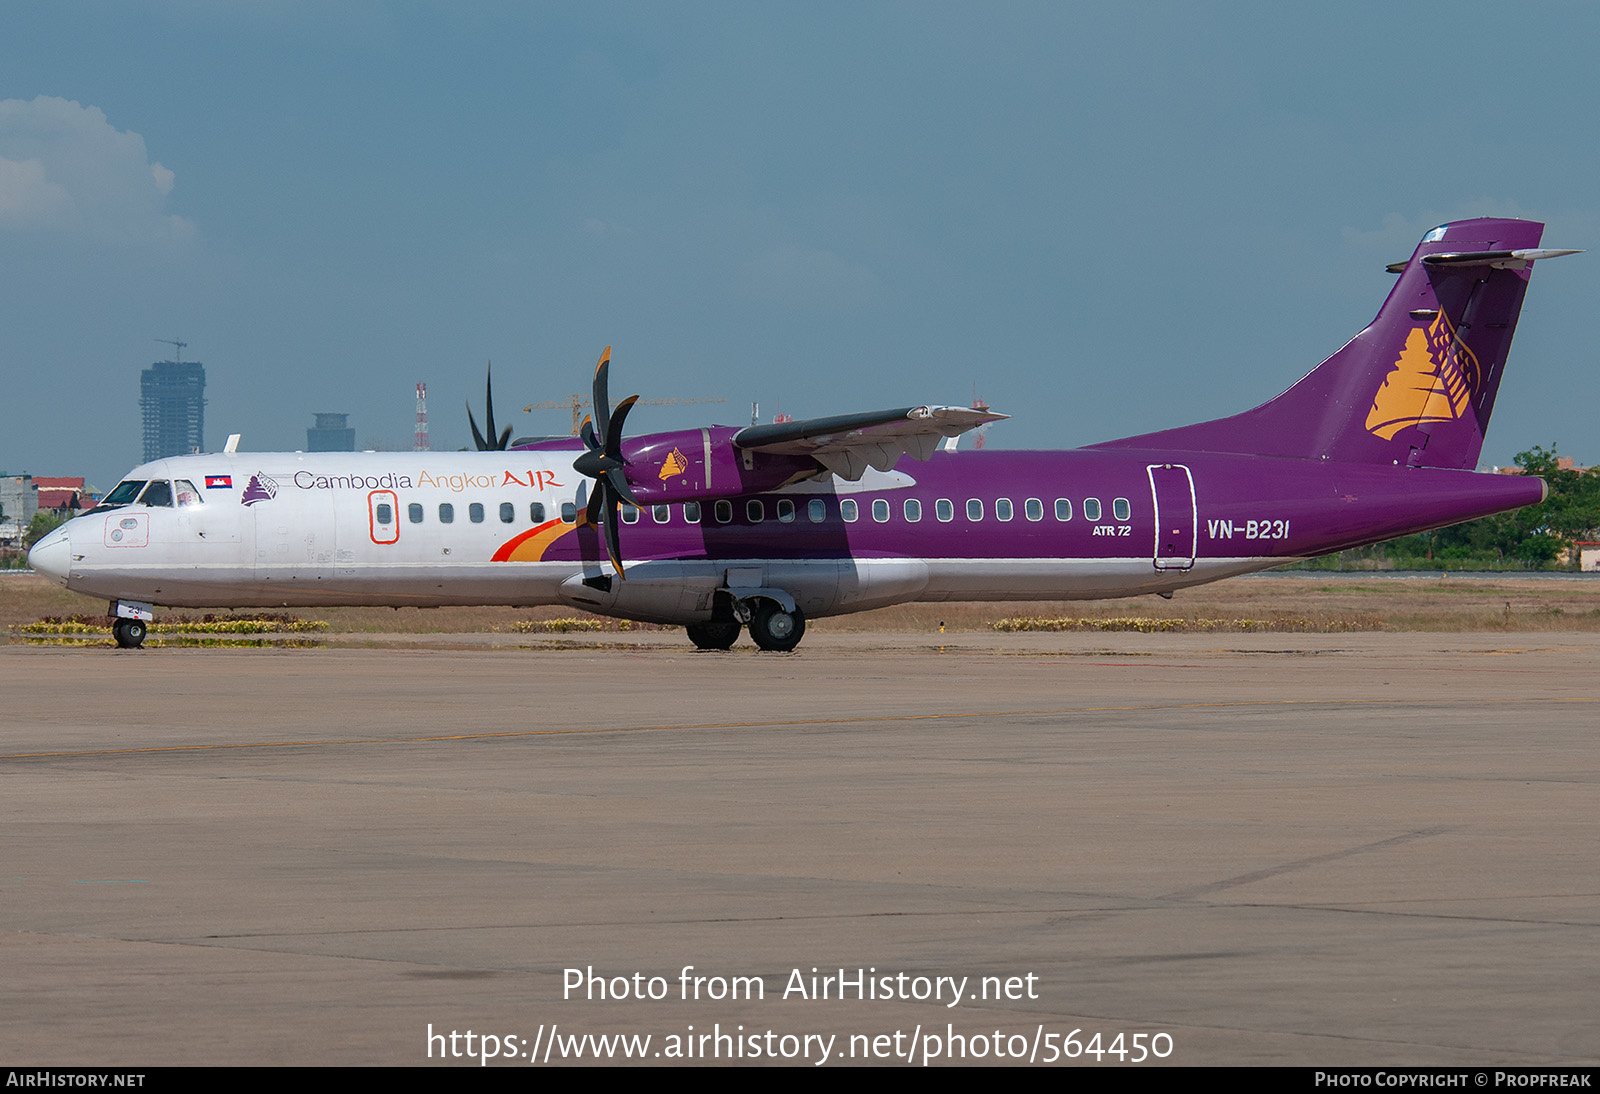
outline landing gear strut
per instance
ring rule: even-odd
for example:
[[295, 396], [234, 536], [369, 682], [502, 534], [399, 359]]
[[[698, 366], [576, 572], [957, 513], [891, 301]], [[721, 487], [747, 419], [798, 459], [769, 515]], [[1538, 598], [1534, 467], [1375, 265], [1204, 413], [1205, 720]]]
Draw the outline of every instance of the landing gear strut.
[[125, 649], [135, 649], [141, 646], [146, 636], [147, 627], [144, 621], [136, 619], [118, 618], [113, 625], [113, 635], [118, 646]]
[[804, 614], [797, 606], [791, 613], [774, 601], [763, 599], [755, 610], [749, 622], [751, 637], [760, 649], [773, 652], [790, 652], [797, 646], [804, 634], [805, 625]]

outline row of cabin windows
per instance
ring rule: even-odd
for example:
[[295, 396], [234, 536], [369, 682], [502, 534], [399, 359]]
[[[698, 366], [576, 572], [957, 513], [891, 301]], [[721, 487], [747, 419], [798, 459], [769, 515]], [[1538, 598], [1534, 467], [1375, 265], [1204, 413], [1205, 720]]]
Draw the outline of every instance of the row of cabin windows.
[[[845, 498], [838, 501], [840, 519], [849, 524], [861, 519], [860, 505], [856, 499]], [[761, 523], [766, 519], [766, 502], [752, 498], [745, 503], [745, 518], [750, 524]], [[1021, 509], [1026, 520], [1036, 522], [1044, 520], [1045, 506], [1039, 498], [1025, 499]], [[795, 501], [786, 498], [776, 501], [776, 519], [781, 523], [794, 523], [797, 513]], [[1007, 523], [1016, 517], [1013, 500], [1004, 498], [993, 501], [994, 519]], [[822, 523], [827, 517], [827, 502], [819, 498], [806, 502], [806, 516], [811, 523]], [[874, 522], [885, 523], [891, 519], [891, 503], [885, 498], [873, 499], [869, 509]], [[984, 521], [988, 508], [982, 499], [967, 499], [964, 513], [969, 522]], [[934, 517], [941, 522], [951, 522], [955, 519], [956, 506], [950, 499], [938, 499], [934, 504]], [[725, 499], [714, 502], [713, 517], [718, 524], [732, 523], [734, 513], [733, 502]], [[1082, 503], [1083, 519], [1095, 523], [1102, 519], [1102, 505], [1098, 498], [1085, 498]], [[901, 510], [906, 521], [914, 524], [922, 520], [922, 503], [916, 499], [904, 499]], [[1131, 506], [1127, 498], [1115, 498], [1111, 506], [1113, 519], [1123, 523], [1131, 518]], [[1055, 520], [1063, 522], [1073, 519], [1073, 501], [1062, 498], [1054, 501]], [[649, 507], [654, 524], [668, 524], [671, 519], [671, 507], [662, 503]], [[512, 502], [501, 502], [498, 507], [499, 522], [510, 525], [516, 521], [516, 509]], [[685, 521], [691, 524], [701, 523], [701, 503], [689, 502], [683, 505]], [[468, 521], [482, 524], [486, 519], [485, 505], [475, 502], [467, 505]], [[455, 522], [455, 504], [439, 503], [438, 520], [446, 525]], [[407, 505], [408, 520], [415, 525], [424, 522], [424, 505], [414, 502]], [[560, 518], [567, 523], [575, 523], [578, 511], [574, 502], [561, 503]], [[623, 523], [634, 524], [640, 520], [641, 510], [625, 504], [620, 511]], [[545, 505], [535, 502], [529, 505], [529, 518], [535, 525], [545, 521]], [[388, 504], [377, 506], [377, 523], [388, 524], [392, 519]]]
[[[504, 524], [511, 524], [516, 522], [516, 506], [510, 502], [501, 502], [498, 507], [498, 520]], [[474, 502], [467, 506], [468, 520], [473, 523], [483, 523], [486, 518], [486, 509], [483, 504]], [[438, 518], [441, 523], [453, 523], [455, 519], [455, 505], [451, 503], [440, 503], [438, 507]], [[407, 512], [410, 523], [421, 524], [425, 517], [424, 506], [420, 503], [408, 503]], [[529, 519], [536, 525], [546, 520], [544, 503], [535, 502], [529, 504]], [[386, 504], [380, 504], [377, 508], [377, 519], [380, 524], [388, 524], [391, 518]], [[569, 503], [563, 506], [563, 519], [566, 519], [565, 510], [570, 507]]]

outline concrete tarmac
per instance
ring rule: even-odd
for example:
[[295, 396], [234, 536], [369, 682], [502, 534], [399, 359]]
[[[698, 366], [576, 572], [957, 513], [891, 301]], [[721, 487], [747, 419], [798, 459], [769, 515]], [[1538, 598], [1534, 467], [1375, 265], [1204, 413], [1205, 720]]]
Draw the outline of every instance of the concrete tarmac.
[[1593, 1065], [1600, 1057], [1599, 635], [1117, 635], [812, 636], [796, 655], [694, 653], [676, 635], [472, 649], [457, 641], [375, 649], [84, 649], [0, 647], [0, 896], [0, 1040], [5, 1065], [466, 1064], [468, 1050], [558, 1062], [583, 1035], [650, 1035], [629, 1043], [650, 1064], [712, 1055], [752, 1062], [993, 1062], [1109, 1047], [1175, 1064], [1405, 1065]]

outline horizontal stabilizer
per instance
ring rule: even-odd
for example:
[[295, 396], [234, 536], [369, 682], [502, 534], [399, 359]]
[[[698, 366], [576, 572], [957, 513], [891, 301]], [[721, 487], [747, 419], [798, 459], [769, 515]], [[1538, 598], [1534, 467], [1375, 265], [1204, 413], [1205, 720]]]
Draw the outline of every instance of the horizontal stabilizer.
[[1565, 256], [1582, 252], [1581, 250], [1565, 249], [1529, 249], [1468, 252], [1447, 252], [1423, 256], [1424, 265], [1438, 267], [1486, 266], [1497, 269], [1526, 269], [1528, 264], [1534, 260]]
[[733, 436], [733, 444], [743, 450], [780, 455], [812, 457], [824, 468], [851, 482], [859, 479], [868, 467], [884, 472], [892, 468], [902, 455], [909, 454], [919, 460], [928, 460], [941, 441], [1009, 416], [992, 412], [952, 406], [923, 406], [746, 427]]

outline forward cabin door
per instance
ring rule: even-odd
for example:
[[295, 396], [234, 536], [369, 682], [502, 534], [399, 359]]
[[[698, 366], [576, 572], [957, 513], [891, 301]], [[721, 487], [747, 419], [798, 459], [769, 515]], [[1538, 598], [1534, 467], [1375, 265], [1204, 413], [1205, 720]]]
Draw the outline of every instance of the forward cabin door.
[[1163, 464], [1147, 466], [1151, 484], [1155, 515], [1154, 567], [1159, 570], [1189, 570], [1195, 563], [1198, 524], [1193, 480], [1189, 468], [1183, 465]]

